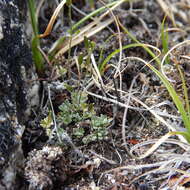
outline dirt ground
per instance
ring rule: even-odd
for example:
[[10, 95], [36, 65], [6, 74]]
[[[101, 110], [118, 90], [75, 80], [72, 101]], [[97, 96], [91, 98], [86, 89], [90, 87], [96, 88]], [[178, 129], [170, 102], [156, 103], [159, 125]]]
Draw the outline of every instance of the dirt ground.
[[[19, 189], [88, 190], [116, 190], [175, 189], [179, 188], [188, 189], [190, 181], [187, 179], [175, 186], [175, 182], [180, 179], [180, 173], [175, 170], [161, 170], [161, 166], [170, 168], [174, 167], [188, 172], [189, 167], [187, 162], [172, 162], [174, 153], [180, 155], [185, 153], [177, 144], [165, 143], [153, 153], [143, 159], [136, 159], [149, 149], [150, 144], [141, 143], [148, 141], [154, 143], [170, 130], [148, 110], [143, 104], [154, 110], [156, 114], [172, 125], [181, 128], [183, 125], [167, 91], [158, 77], [141, 61], [134, 58], [129, 60], [129, 57], [137, 57], [149, 62], [153, 58], [141, 47], [128, 48], [113, 56], [109, 61], [100, 80], [94, 73], [92, 66], [92, 54], [97, 65], [101, 64], [112, 52], [134, 42], [122, 27], [126, 28], [136, 39], [142, 43], [151, 45], [163, 52], [163, 45], [161, 39], [161, 25], [166, 14], [165, 27], [168, 32], [169, 38], [168, 43], [169, 49], [175, 45], [189, 38], [190, 10], [190, 3], [186, 0], [170, 0], [164, 1], [142, 0], [131, 3], [126, 1], [115, 9], [107, 8], [109, 12], [108, 16], [104, 18], [102, 22], [110, 18], [114, 18], [112, 23], [88, 38], [96, 46], [85, 45], [85, 39], [52, 61], [46, 63], [45, 71], [40, 74], [41, 89], [40, 93], [41, 101], [40, 109], [34, 111], [30, 121], [26, 124], [26, 128], [23, 138], [23, 148], [26, 161], [23, 171], [18, 178], [20, 182]], [[106, 136], [102, 138], [96, 136], [95, 140], [90, 139], [85, 144], [84, 139], [94, 132], [90, 127], [89, 118], [83, 119], [79, 122], [73, 120], [67, 124], [59, 121], [60, 107], [66, 100], [72, 103], [72, 92], [79, 93], [86, 90], [88, 94], [85, 106], [92, 105], [97, 116], [104, 115], [111, 119], [102, 134]], [[89, 1], [81, 0], [73, 1], [72, 7], [65, 6], [58, 18], [53, 30], [49, 36], [41, 40], [41, 47], [46, 55], [56, 40], [61, 36], [69, 36], [68, 29], [86, 15], [103, 6], [114, 1], [94, 1], [91, 7]], [[45, 1], [41, 7], [39, 14], [40, 33], [43, 33], [57, 5], [54, 1]], [[59, 135], [48, 136], [47, 129], [41, 126], [42, 120], [48, 116], [51, 111], [55, 117], [58, 127], [64, 131], [60, 132], [63, 143], [58, 140]], [[172, 59], [178, 61], [188, 81], [189, 73], [189, 60], [181, 58], [180, 55], [189, 55], [190, 51], [188, 45], [176, 50], [172, 55]], [[167, 77], [175, 79], [174, 86], [180, 94], [181, 80], [172, 61], [168, 67]], [[79, 70], [79, 55], [84, 55], [87, 66], [83, 64]], [[82, 24], [79, 29], [92, 22], [103, 13], [99, 14]], [[76, 136], [74, 131], [83, 128], [83, 134]], [[52, 124], [48, 129], [52, 130], [56, 127]], [[154, 60], [151, 64], [158, 68]], [[73, 36], [78, 32], [73, 31]], [[118, 19], [121, 25], [118, 25]], [[66, 131], [68, 135], [64, 136]]]

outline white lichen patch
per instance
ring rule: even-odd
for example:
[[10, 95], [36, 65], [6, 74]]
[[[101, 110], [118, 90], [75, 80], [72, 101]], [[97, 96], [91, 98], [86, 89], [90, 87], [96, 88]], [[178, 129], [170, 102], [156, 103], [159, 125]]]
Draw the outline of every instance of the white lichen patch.
[[15, 20], [11, 19], [10, 26], [11, 29], [18, 27], [19, 27], [20, 23], [19, 25], [19, 20], [15, 18], [13, 19]]
[[16, 8], [18, 12], [18, 9], [16, 5], [11, 1], [7, 2], [12, 6]]
[[26, 79], [26, 70], [24, 66], [22, 65], [20, 69], [21, 73], [22, 76], [25, 81]]
[[21, 66], [20, 70], [22, 77], [23, 80], [27, 82], [28, 81], [34, 81], [32, 82], [33, 83], [29, 82], [30, 85], [26, 86], [25, 91], [26, 92], [29, 105], [28, 109], [25, 112], [26, 115], [29, 116], [31, 112], [31, 108], [37, 107], [39, 104], [39, 84], [37, 80], [36, 82], [36, 76], [34, 75], [33, 74], [30, 78], [28, 75], [26, 71], [26, 68], [23, 66]]
[[0, 123], [6, 121], [7, 118], [3, 115], [0, 115]]
[[3, 31], [2, 32], [2, 27], [0, 25], [0, 40], [4, 38]]
[[31, 88], [29, 93], [30, 101], [31, 106], [34, 107], [39, 105], [39, 84], [37, 83], [35, 84], [31, 87]]
[[[29, 154], [26, 164], [25, 171], [25, 175], [29, 182], [30, 183], [29, 188], [30, 189], [52, 189], [53, 187], [53, 178], [55, 178], [55, 176], [54, 176], [57, 169], [55, 167], [53, 163], [56, 161], [58, 161], [60, 158], [60, 162], [62, 162], [64, 158], [63, 155], [63, 150], [59, 147], [50, 147], [46, 146], [41, 150], [34, 150], [31, 152]], [[65, 179], [63, 180], [66, 180], [66, 177], [64, 173], [63, 173], [61, 177]]]
[[25, 111], [26, 116], [29, 116], [31, 113], [31, 108], [34, 108], [38, 106], [40, 101], [39, 94], [39, 83], [37, 82], [33, 84], [32, 85], [32, 86], [28, 89], [27, 98], [29, 102], [29, 106]]
[[16, 172], [14, 168], [11, 166], [9, 166], [4, 172], [3, 177], [4, 175], [3, 181], [5, 185], [6, 183], [6, 188], [9, 189], [11, 189], [11, 185], [12, 186], [14, 181], [15, 181], [16, 176]]
[[3, 31], [2, 27], [3, 19], [2, 15], [0, 13], [0, 40], [4, 38]]

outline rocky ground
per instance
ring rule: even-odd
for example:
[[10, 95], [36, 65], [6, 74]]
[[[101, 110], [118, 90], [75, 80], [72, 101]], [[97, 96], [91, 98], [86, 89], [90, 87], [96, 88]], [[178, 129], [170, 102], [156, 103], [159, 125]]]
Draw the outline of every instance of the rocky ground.
[[[176, 143], [170, 142], [164, 144], [144, 159], [135, 159], [148, 150], [150, 144], [155, 142], [169, 131], [168, 126], [155, 117], [155, 113], [172, 126], [179, 128], [183, 127], [177, 111], [167, 91], [160, 80], [139, 58], [145, 61], [151, 61], [151, 56], [141, 47], [132, 47], [121, 51], [111, 57], [101, 73], [97, 71], [112, 52], [135, 42], [126, 32], [126, 28], [139, 42], [157, 47], [152, 51], [158, 54], [156, 48], [164, 55], [164, 49], [161, 37], [162, 30], [161, 25], [166, 15], [164, 31], [168, 31], [169, 38], [168, 43], [168, 50], [177, 44], [189, 39], [190, 10], [190, 3], [186, 0], [171, 0], [163, 1], [146, 0], [130, 2], [124, 1], [117, 7], [113, 9], [107, 7], [108, 14], [99, 22], [94, 25], [98, 28], [89, 28], [84, 34], [88, 39], [81, 36], [77, 37], [78, 33], [100, 18], [103, 12], [86, 21], [69, 35], [68, 30], [81, 19], [95, 10], [114, 1], [102, 0], [93, 2], [81, 0], [73, 1], [72, 6], [65, 6], [58, 18], [50, 35], [40, 40], [42, 50], [46, 56], [45, 70], [39, 74], [39, 81], [41, 85], [40, 93], [40, 106], [34, 110], [30, 119], [26, 124], [26, 128], [22, 139], [25, 162], [24, 168], [18, 176], [18, 189], [36, 189], [72, 190], [76, 189], [85, 190], [121, 190], [168, 189], [190, 188], [189, 183], [188, 162], [173, 161], [174, 157], [187, 153], [188, 145], [184, 144], [183, 148], [179, 147], [176, 139]], [[181, 56], [189, 56], [190, 50], [187, 45], [176, 49], [171, 56], [171, 61], [166, 68], [168, 78], [175, 80], [173, 83], [177, 91], [181, 93], [181, 82], [175, 64], [179, 64], [185, 73], [188, 87], [189, 67], [189, 59]], [[40, 33], [44, 32], [53, 13], [59, 1], [44, 1], [39, 7], [39, 23]], [[48, 57], [50, 49], [60, 36], [67, 36], [62, 46], [55, 50], [56, 53]], [[69, 48], [60, 54], [59, 49], [69, 46]], [[151, 64], [159, 68], [155, 60]], [[160, 166], [171, 168], [164, 171]], [[154, 115], [147, 109], [153, 109]], [[148, 147], [144, 142], [149, 141]], [[28, 30], [28, 35], [32, 31]], [[73, 41], [78, 43], [73, 45]]]

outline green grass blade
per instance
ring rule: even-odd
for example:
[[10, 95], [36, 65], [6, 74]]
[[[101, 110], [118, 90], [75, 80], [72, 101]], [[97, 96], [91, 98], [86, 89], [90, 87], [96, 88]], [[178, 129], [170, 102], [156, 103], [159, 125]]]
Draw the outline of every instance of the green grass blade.
[[77, 29], [78, 29], [78, 27], [86, 21], [90, 19], [94, 16], [95, 16], [99, 13], [100, 13], [105, 10], [109, 7], [109, 8], [113, 6], [119, 2], [120, 1], [115, 1], [111, 3], [110, 3], [107, 5], [99, 8], [94, 11], [83, 18], [75, 24], [72, 26], [71, 30], [73, 31]]
[[34, 0], [28, 0], [29, 6], [29, 10], [31, 21], [33, 32], [36, 37], [38, 34], [38, 25], [35, 13], [36, 13], [35, 2]]
[[55, 41], [51, 48], [48, 52], [48, 54], [50, 61], [54, 58], [54, 56], [58, 50], [62, 47], [62, 45], [64, 42], [68, 37], [64, 36], [62, 37], [61, 37], [57, 40]]
[[[147, 52], [151, 57], [155, 58], [155, 60], [160, 67], [161, 63], [161, 62], [159, 58], [157, 58], [153, 51], [148, 47], [144, 45], [145, 46], [141, 46], [146, 50], [144, 51], [148, 51]], [[125, 27], [120, 23], [121, 28], [125, 31], [124, 32], [136, 43], [141, 44], [143, 44], [137, 40], [134, 35], [131, 34], [126, 27]]]
[[186, 84], [185, 78], [183, 73], [182, 70], [181, 70], [179, 65], [177, 63], [176, 66], [179, 72], [181, 80], [182, 80], [182, 88], [184, 95], [185, 102], [186, 110], [188, 114], [189, 117], [190, 115], [190, 108], [189, 101], [188, 90]]
[[173, 86], [172, 85], [163, 74], [154, 67], [152, 65], [148, 64], [147, 65], [161, 80], [164, 84], [164, 85], [167, 89], [170, 95], [178, 110], [181, 115], [182, 119], [184, 123], [184, 125], [188, 132], [190, 133], [190, 120], [186, 111], [183, 105], [183, 103], [180, 99], [180, 98], [177, 94]]
[[31, 22], [34, 35], [34, 37], [33, 37], [31, 46], [32, 50], [33, 58], [37, 72], [40, 73], [43, 71], [44, 67], [44, 59], [39, 50], [38, 47], [40, 47], [40, 42], [38, 37], [37, 37], [39, 33], [38, 30], [38, 24], [36, 16], [35, 12], [36, 13], [35, 1], [34, 0], [30, 0], [28, 1], [29, 5], [29, 9]]
[[[106, 58], [99, 66], [99, 70], [102, 75], [103, 73], [105, 68], [108, 63], [112, 57], [113, 57], [121, 51], [120, 49], [116, 49], [116, 50], [106, 57]], [[135, 43], [127, 45], [122, 47], [122, 50], [129, 49], [127, 48], [139, 47], [143, 47], [144, 49], [148, 49], [145, 47], [147, 47], [146, 45], [139, 42], [140, 43]], [[161, 61], [157, 58], [156, 58], [157, 56], [150, 50], [152, 52], [151, 55], [154, 59], [155, 57], [155, 60], [159, 60], [159, 64], [160, 62]]]
[[43, 71], [44, 67], [44, 59], [41, 53], [38, 48], [39, 46], [39, 39], [38, 37], [34, 37], [32, 40], [32, 50], [33, 58], [37, 72], [40, 73]]
[[188, 142], [189, 144], [190, 142], [190, 136], [189, 132], [177, 131], [173, 131], [175, 132], [171, 132], [177, 135], [182, 135]]
[[[163, 51], [164, 55], [168, 52], [169, 48], [168, 47], [169, 36], [167, 30], [165, 30], [165, 21], [166, 17], [164, 17], [161, 27], [161, 38]], [[170, 60], [169, 62], [169, 57], [167, 57], [165, 61], [166, 64], [169, 64]]]

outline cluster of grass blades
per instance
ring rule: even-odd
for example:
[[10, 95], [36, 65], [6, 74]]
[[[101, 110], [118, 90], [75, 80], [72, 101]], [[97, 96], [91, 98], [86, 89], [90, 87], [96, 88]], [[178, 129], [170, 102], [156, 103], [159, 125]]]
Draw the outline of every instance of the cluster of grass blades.
[[[62, 0], [55, 10], [50, 20], [44, 33], [39, 35], [38, 29], [38, 25], [36, 13], [36, 6], [34, 0], [29, 0], [28, 2], [29, 6], [31, 22], [33, 30], [32, 48], [33, 56], [36, 68], [39, 73], [44, 71], [45, 58], [50, 62], [54, 62], [58, 57], [62, 56], [65, 52], [69, 52], [73, 46], [75, 46], [84, 41], [85, 37], [89, 38], [109, 25], [115, 20], [112, 18], [105, 19], [109, 12], [128, 0], [119, 0], [111, 2], [99, 8], [94, 10], [94, 1], [90, 1], [90, 5], [93, 11], [73, 25], [71, 25], [68, 31], [71, 37], [62, 36], [53, 43], [48, 53], [44, 59], [44, 56], [40, 47], [40, 39], [47, 36], [51, 33], [54, 24], [62, 8], [66, 5], [70, 8], [68, 17], [71, 19], [71, 12], [72, 0]], [[84, 25], [86, 21], [89, 21], [92, 20], [89, 24], [87, 24], [83, 27], [80, 25]], [[42, 6], [42, 4], [39, 5]]]
[[[180, 43], [175, 46], [169, 50], [168, 49], [168, 36], [167, 31], [164, 30], [164, 20], [162, 24], [161, 34], [161, 38], [162, 42], [163, 50], [162, 52], [157, 49], [157, 48], [150, 45], [141, 43], [120, 23], [120, 25], [123, 30], [135, 43], [129, 44], [125, 46], [122, 47], [122, 51], [131, 48], [138, 47], [142, 47], [152, 58], [153, 59], [149, 62], [143, 61], [145, 65], [149, 67], [160, 79], [163, 83], [169, 93], [181, 116], [184, 125], [186, 129], [186, 131], [177, 131], [169, 132], [169, 135], [167, 133], [167, 138], [170, 136], [175, 135], [181, 135], [185, 138], [188, 143], [190, 143], [190, 119], [189, 100], [185, 78], [183, 72], [178, 64], [175, 64], [179, 72], [179, 73], [182, 83], [183, 99], [176, 91], [171, 81], [168, 79], [163, 70], [163, 66], [166, 64], [169, 64], [169, 56], [173, 50], [174, 50], [185, 45], [189, 45], [190, 44], [190, 40], [187, 40]], [[117, 49], [109, 55], [107, 57], [99, 66], [100, 73], [103, 74], [105, 69], [108, 64], [109, 60], [121, 51], [120, 49]], [[159, 55], [156, 55], [151, 49], [157, 50], [159, 53]], [[157, 68], [151, 64], [155, 60], [157, 64]], [[160, 56], [163, 52], [164, 57], [161, 60]], [[150, 154], [146, 154], [146, 156], [148, 155]], [[155, 146], [154, 149], [155, 151]]]
[[38, 37], [39, 33], [38, 26], [38, 24], [36, 16], [36, 11], [35, 0], [29, 0], [28, 2], [29, 6], [29, 10], [30, 14], [31, 23], [33, 31], [32, 46], [33, 59], [34, 61], [37, 72], [40, 73], [43, 71], [44, 67], [44, 63], [45, 61], [41, 53], [39, 47], [40, 49], [40, 41]]

